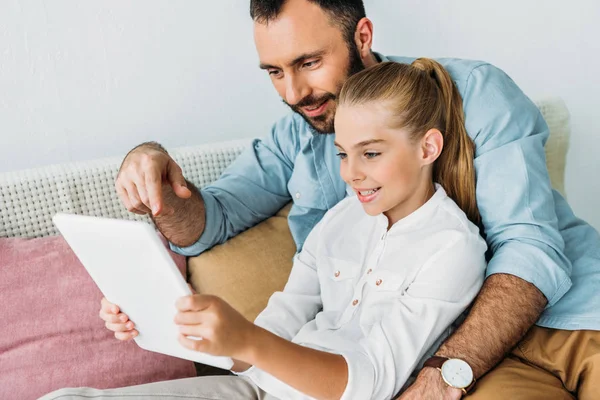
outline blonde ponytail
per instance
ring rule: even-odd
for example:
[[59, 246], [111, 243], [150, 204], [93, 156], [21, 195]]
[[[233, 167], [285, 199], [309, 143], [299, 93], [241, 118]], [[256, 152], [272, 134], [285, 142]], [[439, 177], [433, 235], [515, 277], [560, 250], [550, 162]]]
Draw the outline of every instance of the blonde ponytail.
[[459, 92], [446, 69], [436, 61], [425, 58], [419, 58], [413, 62], [412, 66], [423, 71], [434, 79], [440, 90], [445, 110], [443, 123], [444, 147], [441, 154], [434, 164], [433, 180], [442, 185], [448, 194], [461, 208], [473, 223], [480, 224], [480, 218], [476, 201], [476, 190], [474, 161], [474, 145], [466, 130], [465, 126], [462, 99]]

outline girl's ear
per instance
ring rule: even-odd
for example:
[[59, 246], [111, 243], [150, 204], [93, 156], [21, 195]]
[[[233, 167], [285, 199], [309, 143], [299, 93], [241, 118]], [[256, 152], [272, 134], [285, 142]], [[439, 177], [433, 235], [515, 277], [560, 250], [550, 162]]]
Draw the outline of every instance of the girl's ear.
[[434, 128], [427, 131], [421, 140], [422, 153], [422, 157], [423, 165], [428, 165], [433, 164], [440, 155], [442, 151], [444, 142], [443, 135], [439, 130]]

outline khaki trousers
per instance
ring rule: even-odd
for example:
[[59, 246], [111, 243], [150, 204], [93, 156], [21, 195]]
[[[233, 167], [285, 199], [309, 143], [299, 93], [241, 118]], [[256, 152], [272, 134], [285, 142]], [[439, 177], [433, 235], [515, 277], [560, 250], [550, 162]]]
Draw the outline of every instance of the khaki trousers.
[[505, 360], [478, 381], [475, 390], [465, 399], [470, 400], [522, 399], [533, 400], [557, 400], [564, 399], [595, 400], [600, 399], [600, 331], [571, 331], [550, 329], [534, 326]]
[[122, 388], [99, 390], [91, 388], [67, 388], [56, 391], [43, 396], [39, 400], [87, 400], [91, 399], [98, 400], [143, 400], [147, 399], [158, 400], [236, 400], [240, 399], [257, 400], [277, 400], [276, 398], [266, 393], [259, 388], [248, 378], [235, 376], [207, 376], [159, 382]]

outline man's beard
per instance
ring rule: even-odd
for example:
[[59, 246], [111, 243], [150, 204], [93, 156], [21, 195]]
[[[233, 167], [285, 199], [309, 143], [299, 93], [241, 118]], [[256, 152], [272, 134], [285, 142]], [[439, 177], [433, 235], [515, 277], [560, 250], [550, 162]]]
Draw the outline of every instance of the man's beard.
[[334, 121], [336, 106], [334, 103], [333, 109], [318, 116], [314, 117], [307, 117], [300, 109], [304, 107], [319, 106], [330, 100], [335, 103], [345, 81], [351, 76], [365, 69], [356, 45], [353, 43], [350, 47], [350, 54], [349, 63], [347, 69], [346, 76], [342, 82], [338, 84], [335, 94], [328, 92], [318, 97], [311, 95], [307, 96], [294, 105], [291, 105], [283, 100], [292, 110], [302, 116], [306, 122], [310, 125], [312, 129], [318, 133], [325, 134], [334, 133]]

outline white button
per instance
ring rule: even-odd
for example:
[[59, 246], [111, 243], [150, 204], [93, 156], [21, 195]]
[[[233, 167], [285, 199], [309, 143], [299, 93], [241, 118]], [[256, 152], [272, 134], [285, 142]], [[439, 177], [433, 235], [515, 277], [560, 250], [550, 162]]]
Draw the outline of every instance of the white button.
[[336, 271], [334, 274], [334, 275], [336, 278], [340, 276], [340, 271]]
[[359, 301], [357, 300], [359, 299], [355, 299], [354, 301], [353, 299], [352, 305], [355, 306], [357, 305]]
[[298, 191], [295, 195], [295, 198], [298, 199], [301, 197], [300, 191], [299, 193]]

